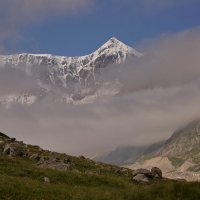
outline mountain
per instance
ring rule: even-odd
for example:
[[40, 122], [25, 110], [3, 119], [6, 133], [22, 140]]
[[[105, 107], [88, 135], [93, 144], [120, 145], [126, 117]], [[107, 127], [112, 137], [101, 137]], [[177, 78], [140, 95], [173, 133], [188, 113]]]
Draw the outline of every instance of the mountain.
[[145, 146], [137, 146], [139, 147], [133, 146], [122, 146], [124, 147], [119, 147], [110, 152], [106, 154], [95, 157], [94, 160], [95, 160], [107, 163], [120, 165], [129, 164], [135, 162], [144, 152], [147, 147]]
[[[111, 65], [118, 65], [124, 63], [129, 58], [140, 58], [142, 54], [113, 37], [97, 50], [89, 55], [77, 57], [56, 56], [47, 54], [27, 54], [27, 53], [12, 55], [0, 55], [0, 68], [11, 69], [23, 71], [26, 75], [35, 79], [38, 84], [38, 88], [34, 88], [34, 92], [29, 88], [20, 94], [8, 94], [5, 96], [0, 96], [0, 101], [2, 104], [14, 102], [24, 104], [32, 104], [42, 97], [45, 97], [53, 88], [60, 91], [61, 99], [69, 103], [72, 103], [80, 101], [89, 96], [94, 94], [104, 83], [101, 82], [101, 71]], [[113, 83], [109, 85], [114, 94], [116, 93], [116, 87]]]
[[94, 158], [95, 160], [107, 163], [120, 165], [124, 165], [133, 163], [143, 155], [146, 154], [151, 154], [153, 153], [157, 150], [163, 145], [164, 141], [156, 143], [150, 145], [140, 146], [127, 146], [119, 147], [112, 151], [108, 153]]
[[132, 169], [140, 167], [151, 168], [149, 167], [156, 166], [162, 168], [166, 176], [170, 178], [183, 178], [189, 180], [200, 180], [200, 120], [195, 120], [184, 127], [174, 132], [171, 137], [162, 144], [157, 150], [152, 153], [147, 152], [142, 155], [136, 160], [134, 164], [128, 166]]
[[166, 141], [164, 145], [156, 154], [160, 156], [176, 157], [185, 160], [190, 160], [191, 162], [200, 164], [200, 121], [196, 120], [183, 128], [174, 132], [174, 134]]

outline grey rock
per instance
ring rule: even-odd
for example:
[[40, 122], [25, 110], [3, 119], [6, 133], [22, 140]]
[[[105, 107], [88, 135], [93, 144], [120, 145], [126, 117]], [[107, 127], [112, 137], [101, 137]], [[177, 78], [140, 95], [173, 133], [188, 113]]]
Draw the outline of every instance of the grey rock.
[[50, 183], [50, 179], [48, 177], [44, 177], [44, 182], [46, 183]]
[[44, 156], [40, 156], [39, 163], [41, 163], [41, 164], [45, 162], [45, 160]]
[[51, 160], [53, 162], [59, 162], [60, 161], [59, 154], [55, 152], [50, 152], [49, 156], [49, 160]]
[[0, 138], [9, 139], [11, 138], [9, 137], [3, 133], [1, 131], [0, 133]]
[[129, 174], [129, 170], [126, 168], [122, 168], [120, 171], [120, 173], [126, 176], [130, 175]]
[[157, 167], [153, 167], [151, 170], [151, 172], [153, 176], [153, 177], [158, 178], [162, 178], [162, 171]]
[[149, 179], [143, 174], [137, 174], [137, 175], [133, 177], [133, 181], [137, 182], [138, 183], [149, 183]]
[[99, 171], [88, 171], [90, 170], [84, 172], [84, 173], [89, 176], [97, 176], [101, 175], [101, 172]]
[[85, 157], [81, 155], [80, 157], [79, 155], [79, 158], [85, 160], [86, 158]]
[[37, 154], [34, 154], [32, 155], [28, 158], [39, 161], [41, 158], [42, 157]]
[[12, 142], [15, 142], [16, 140], [16, 138], [10, 138], [11, 143]]
[[137, 176], [138, 174], [142, 174], [149, 178], [152, 178], [153, 176], [151, 172], [152, 171], [150, 171], [146, 169], [138, 169], [132, 172], [133, 177]]
[[3, 152], [5, 147], [5, 143], [1, 141], [0, 142], [0, 153], [2, 153]]
[[119, 168], [121, 169], [117, 168], [119, 169], [108, 169], [109, 171], [112, 170], [116, 172], [114, 173], [117, 173], [121, 175], [128, 176], [130, 175], [128, 174], [132, 174], [128, 172], [130, 171], [126, 168]]
[[66, 164], [71, 163], [71, 159], [70, 158], [66, 158], [65, 160], [64, 158], [64, 163]]
[[11, 144], [6, 144], [4, 149], [3, 152], [4, 154], [8, 154], [10, 156], [14, 156], [12, 157], [17, 156], [24, 156], [25, 154], [25, 153], [22, 146], [20, 144], [16, 143], [9, 143]]
[[66, 164], [63, 162], [57, 162], [47, 161], [43, 161], [45, 162], [40, 162], [38, 163], [38, 167], [42, 168], [46, 168], [59, 170], [64, 171], [70, 171], [75, 169], [74, 165], [72, 164]]

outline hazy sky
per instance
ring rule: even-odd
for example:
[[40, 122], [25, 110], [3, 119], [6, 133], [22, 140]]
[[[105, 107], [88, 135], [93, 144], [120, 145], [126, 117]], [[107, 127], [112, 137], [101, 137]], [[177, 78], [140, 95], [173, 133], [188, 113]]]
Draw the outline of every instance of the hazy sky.
[[0, 51], [5, 53], [18, 52], [47, 53], [51, 53], [61, 55], [81, 55], [86, 54], [94, 50], [111, 37], [115, 36], [129, 45], [136, 45], [145, 39], [156, 37], [164, 33], [171, 33], [191, 28], [200, 25], [200, 1], [198, 0], [108, 0], [21, 0], [0, 0]]
[[[116, 70], [116, 66], [111, 67], [102, 75], [105, 80], [109, 80], [120, 71], [120, 82], [124, 84], [123, 95], [116, 97], [104, 98], [99, 98], [96, 103], [85, 105], [72, 105], [53, 103], [48, 98], [31, 106], [14, 106], [9, 109], [5, 109], [1, 108], [0, 117], [0, 123], [1, 131], [26, 142], [40, 145], [45, 148], [72, 154], [81, 154], [92, 155], [109, 151], [116, 147], [123, 145], [143, 145], [159, 141], [168, 138], [175, 130], [200, 117], [200, 108], [199, 104], [200, 100], [200, 69], [199, 65], [200, 61], [200, 29], [196, 28], [173, 34], [168, 34], [142, 44], [145, 56], [140, 59], [129, 60], [126, 65], [118, 66], [119, 70]], [[12, 70], [1, 69], [0, 74], [2, 74], [0, 88], [3, 93], [15, 91], [19, 91], [26, 86], [30, 87], [35, 85], [34, 81], [22, 73], [17, 73]]]
[[[111, 67], [103, 76], [104, 79], [110, 79], [120, 71], [120, 80], [124, 85], [122, 96], [100, 99], [93, 104], [76, 106], [63, 104], [54, 104], [47, 99], [32, 106], [15, 106], [9, 109], [0, 108], [0, 131], [7, 133], [12, 136], [29, 143], [41, 145], [42, 147], [72, 154], [84, 154], [91, 155], [109, 151], [118, 146], [125, 145], [142, 145], [168, 138], [176, 129], [199, 117], [200, 109], [199, 103], [200, 99], [200, 28], [200, 0], [88, 0], [0, 0], [0, 50], [2, 54], [25, 52], [38, 53], [51, 53], [61, 55], [81, 55], [93, 51], [109, 38], [115, 36], [126, 43], [137, 47], [145, 56], [138, 60], [129, 60], [125, 66], [119, 66], [119, 70], [115, 70]], [[27, 88], [34, 88], [37, 84], [33, 78], [21, 72], [0, 68], [0, 94], [7, 94], [22, 91]]]

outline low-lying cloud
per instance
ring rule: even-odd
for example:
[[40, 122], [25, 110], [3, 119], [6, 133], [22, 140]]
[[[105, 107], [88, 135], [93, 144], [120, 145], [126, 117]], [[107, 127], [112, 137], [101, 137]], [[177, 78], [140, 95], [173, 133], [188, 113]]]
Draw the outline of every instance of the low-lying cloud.
[[0, 96], [4, 96], [12, 94], [22, 94], [22, 93], [30, 91], [31, 89], [38, 88], [39, 86], [39, 82], [33, 77], [24, 72], [10, 67], [5, 67], [7, 68], [0, 68]]
[[[140, 145], [147, 144], [168, 138], [175, 130], [200, 117], [200, 77], [200, 29], [185, 31], [180, 33], [163, 36], [151, 41], [146, 45], [142, 45], [144, 54], [143, 58], [130, 60], [126, 65], [120, 66], [113, 66], [103, 74], [103, 80], [107, 81], [118, 77], [119, 81], [124, 85], [119, 95], [114, 97], [100, 97], [97, 102], [87, 105], [71, 105], [54, 103], [47, 99], [27, 107], [17, 105], [9, 109], [1, 108], [0, 117], [0, 130], [27, 142], [40, 145], [47, 148], [72, 154], [82, 154], [91, 155], [101, 153], [122, 145]], [[12, 79], [9, 84], [13, 84]]]

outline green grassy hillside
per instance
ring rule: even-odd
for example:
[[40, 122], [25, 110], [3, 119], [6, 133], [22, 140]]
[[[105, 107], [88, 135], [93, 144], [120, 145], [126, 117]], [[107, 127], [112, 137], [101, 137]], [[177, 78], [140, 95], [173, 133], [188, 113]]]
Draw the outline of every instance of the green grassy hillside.
[[[184, 181], [172, 181], [165, 179], [160, 179], [152, 180], [148, 185], [138, 184], [132, 181], [132, 171], [127, 169], [96, 162], [82, 157], [74, 157], [63, 154], [53, 153], [56, 157], [56, 161], [51, 161], [52, 152], [42, 150], [42, 149], [36, 146], [26, 145], [21, 142], [19, 142], [24, 152], [23, 156], [11, 156], [8, 151], [0, 153], [0, 200], [119, 200], [178, 200], [193, 200], [200, 199], [200, 183], [188, 183]], [[53, 165], [40, 165], [41, 161], [37, 161], [39, 156], [43, 163], [62, 163], [61, 159], [69, 161], [73, 167], [69, 168], [63, 168], [59, 170]], [[15, 140], [3, 137], [2, 141], [8, 145]], [[38, 157], [34, 156], [37, 152]], [[48, 182], [44, 180], [48, 178]], [[18, 148], [18, 153], [20, 152]]]

